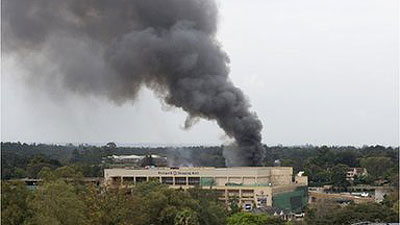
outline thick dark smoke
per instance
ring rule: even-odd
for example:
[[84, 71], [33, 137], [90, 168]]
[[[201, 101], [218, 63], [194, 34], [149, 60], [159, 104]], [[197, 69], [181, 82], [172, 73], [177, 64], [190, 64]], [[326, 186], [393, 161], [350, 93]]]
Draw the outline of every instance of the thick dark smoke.
[[199, 118], [215, 120], [227, 135], [234, 138], [237, 146], [226, 154], [229, 166], [242, 166], [259, 165], [263, 157], [263, 148], [261, 144], [261, 133], [262, 125], [256, 114], [249, 111], [250, 106], [242, 91], [233, 85], [229, 78], [228, 56], [222, 49], [216, 37], [218, 11], [214, 0], [2, 0], [3, 52], [19, 58], [26, 64], [35, 63], [35, 54], [44, 55], [49, 64], [31, 66], [30, 82], [44, 83], [47, 89], [59, 85], [61, 89], [84, 95], [105, 97], [119, 104], [136, 99], [139, 88], [144, 85], [156, 91], [166, 103], [184, 109], [189, 115], [184, 126], [190, 126]]

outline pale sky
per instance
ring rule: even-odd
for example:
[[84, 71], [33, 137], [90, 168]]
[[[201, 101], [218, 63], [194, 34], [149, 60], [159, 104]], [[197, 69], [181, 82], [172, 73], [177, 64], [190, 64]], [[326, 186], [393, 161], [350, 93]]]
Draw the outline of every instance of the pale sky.
[[[397, 0], [250, 0], [219, 0], [220, 16], [218, 37], [224, 49], [230, 55], [231, 77], [234, 84], [241, 88], [251, 101], [252, 108], [263, 122], [263, 144], [302, 145], [306, 144], [323, 145], [399, 145], [399, 4]], [[1, 141], [10, 141], [58, 143], [105, 143], [109, 141], [120, 143], [175, 144], [190, 144], [217, 145], [230, 142], [215, 122], [202, 120], [188, 131], [182, 129], [186, 115], [182, 110], [165, 106], [148, 89], [143, 89], [136, 103], [119, 106], [101, 99], [68, 96], [61, 100], [37, 89], [27, 88], [22, 80], [24, 71], [18, 61], [3, 55], [2, 62], [1, 97]]]

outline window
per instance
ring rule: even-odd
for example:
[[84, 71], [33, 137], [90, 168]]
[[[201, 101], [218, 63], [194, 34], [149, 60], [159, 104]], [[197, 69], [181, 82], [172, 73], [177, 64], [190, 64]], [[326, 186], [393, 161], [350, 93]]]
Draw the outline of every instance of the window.
[[225, 197], [225, 190], [216, 190], [216, 194], [217, 193], [219, 197]]
[[186, 177], [176, 177], [175, 180], [175, 185], [186, 185]]
[[123, 177], [123, 182], [126, 184], [133, 184], [134, 182], [134, 177]]
[[253, 198], [254, 197], [254, 193], [253, 190], [242, 190], [242, 197], [245, 198]]
[[149, 181], [154, 182], [159, 182], [160, 181], [159, 177], [149, 177]]
[[173, 183], [173, 177], [162, 177], [162, 184], [167, 184], [172, 185]]
[[228, 196], [231, 197], [239, 196], [239, 190], [228, 190]]
[[189, 177], [188, 182], [189, 180], [189, 185], [199, 185], [200, 181], [200, 177]]
[[119, 184], [121, 181], [121, 177], [112, 177], [112, 183], [115, 184]]
[[136, 177], [136, 182], [138, 183], [142, 182], [146, 182], [147, 180], [147, 178], [145, 177]]

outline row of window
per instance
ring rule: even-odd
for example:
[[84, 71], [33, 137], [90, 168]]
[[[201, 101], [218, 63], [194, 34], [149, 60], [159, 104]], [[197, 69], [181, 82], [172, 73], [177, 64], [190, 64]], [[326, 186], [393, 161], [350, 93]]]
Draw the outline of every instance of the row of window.
[[[199, 185], [200, 181], [200, 177], [188, 177], [188, 179], [185, 177], [175, 177], [175, 185]], [[128, 184], [137, 182], [135, 183], [145, 182], [147, 181], [147, 177], [143, 177], [137, 176], [139, 177], [123, 177], [123, 182]], [[173, 185], [174, 183], [173, 177], [161, 177], [161, 183], [166, 184]], [[117, 184], [121, 182], [121, 177], [112, 177], [112, 181]], [[160, 177], [148, 177], [149, 181], [160, 181]]]

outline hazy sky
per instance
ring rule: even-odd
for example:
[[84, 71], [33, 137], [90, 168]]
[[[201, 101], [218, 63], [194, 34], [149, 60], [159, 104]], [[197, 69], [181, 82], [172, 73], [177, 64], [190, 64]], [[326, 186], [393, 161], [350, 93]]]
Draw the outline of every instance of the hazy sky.
[[[218, 37], [225, 50], [230, 56], [231, 80], [244, 91], [264, 125], [263, 142], [269, 145], [299, 145], [308, 144], [323, 145], [361, 145], [368, 144], [399, 145], [399, 4], [397, 0], [268, 0], [224, 0], [219, 0], [220, 18]], [[202, 120], [188, 131], [182, 129], [186, 114], [182, 110], [166, 106], [147, 89], [143, 89], [139, 98], [135, 104], [115, 105], [103, 99], [85, 98], [70, 96], [61, 99], [41, 90], [24, 86], [23, 76], [24, 72], [17, 60], [2, 55], [1, 101], [1, 141], [66, 143], [105, 143], [109, 141], [120, 143], [186, 144], [221, 144], [229, 142], [215, 122]]]

